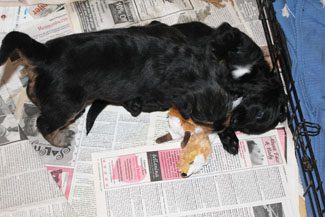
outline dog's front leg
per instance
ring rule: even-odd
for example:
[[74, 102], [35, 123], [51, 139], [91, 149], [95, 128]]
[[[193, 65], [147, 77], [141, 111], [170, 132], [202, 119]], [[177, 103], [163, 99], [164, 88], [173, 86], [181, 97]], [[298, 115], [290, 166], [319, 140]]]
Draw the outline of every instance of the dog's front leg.
[[235, 155], [238, 154], [239, 146], [239, 141], [236, 135], [234, 130], [230, 128], [225, 128], [222, 132], [218, 133], [220, 139], [224, 149], [231, 154]]

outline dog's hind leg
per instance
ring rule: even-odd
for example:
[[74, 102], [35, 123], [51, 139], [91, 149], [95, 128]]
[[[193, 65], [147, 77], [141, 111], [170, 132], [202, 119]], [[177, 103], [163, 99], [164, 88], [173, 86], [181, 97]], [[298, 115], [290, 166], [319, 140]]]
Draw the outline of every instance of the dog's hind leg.
[[74, 134], [74, 132], [66, 128], [77, 119], [81, 114], [84, 109], [84, 105], [75, 103], [77, 104], [71, 104], [63, 106], [59, 104], [48, 106], [50, 105], [45, 105], [41, 106], [41, 114], [37, 120], [37, 127], [40, 132], [47, 141], [51, 144], [58, 147], [65, 147], [71, 144], [72, 139]]
[[[86, 121], [86, 134], [88, 135], [94, 124], [98, 116], [109, 103], [109, 102], [101, 100], [95, 100], [92, 104], [87, 114]], [[135, 98], [135, 99], [127, 101], [128, 102], [123, 103], [123, 107], [129, 112], [130, 112], [132, 116], [136, 117], [137, 116], [141, 113], [142, 109], [142, 102], [140, 98]]]
[[67, 120], [63, 122], [62, 119], [59, 122], [58, 120], [54, 121], [52, 118], [48, 118], [48, 116], [40, 115], [37, 120], [37, 125], [38, 129], [46, 140], [52, 145], [59, 147], [65, 147], [69, 145], [70, 145], [70, 141], [68, 141], [68, 130], [64, 129], [68, 126], [69, 121]]

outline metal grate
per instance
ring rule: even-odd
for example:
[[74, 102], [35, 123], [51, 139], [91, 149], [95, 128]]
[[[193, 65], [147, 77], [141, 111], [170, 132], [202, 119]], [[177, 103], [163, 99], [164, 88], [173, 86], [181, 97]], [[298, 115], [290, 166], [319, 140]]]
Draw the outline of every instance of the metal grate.
[[294, 136], [294, 139], [296, 156], [300, 165], [301, 171], [301, 175], [305, 185], [305, 191], [304, 195], [314, 217], [323, 217], [325, 213], [325, 200], [323, 184], [319, 174], [310, 139], [310, 137], [319, 135], [320, 127], [317, 123], [311, 123], [305, 120], [301, 108], [299, 99], [296, 90], [294, 81], [291, 74], [291, 64], [284, 34], [276, 18], [272, 0], [256, 0], [259, 10], [260, 19], [263, 26], [271, 57], [273, 66], [272, 71], [276, 73], [283, 80], [285, 89], [289, 99], [288, 109], [289, 107], [288, 124]]

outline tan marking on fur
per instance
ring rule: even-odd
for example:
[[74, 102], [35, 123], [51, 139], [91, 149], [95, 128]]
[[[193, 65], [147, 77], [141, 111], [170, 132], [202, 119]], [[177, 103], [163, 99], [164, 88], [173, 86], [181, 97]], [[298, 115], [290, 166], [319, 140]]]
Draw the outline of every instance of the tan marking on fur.
[[28, 95], [30, 99], [34, 104], [38, 106], [40, 105], [39, 102], [38, 98], [36, 96], [35, 86], [36, 82], [37, 75], [29, 65], [26, 70], [28, 71], [28, 79], [29, 77], [27, 92], [28, 90]]
[[60, 129], [56, 130], [49, 134], [43, 137], [50, 143], [50, 144], [58, 147], [62, 147], [65, 146], [61, 143], [63, 143], [62, 138], [60, 135], [60, 130], [58, 130]]
[[223, 124], [225, 127], [229, 127], [231, 122], [231, 114], [228, 114], [224, 123]]
[[65, 129], [71, 124], [74, 122], [76, 117], [79, 113], [75, 113], [63, 126], [49, 134], [44, 136], [45, 139], [52, 145], [59, 147], [64, 147], [68, 144], [65, 143], [67, 142], [66, 139], [67, 135], [64, 133], [68, 130]]
[[68, 119], [68, 121], [60, 128], [58, 129], [62, 130], [68, 127], [68, 126], [76, 121], [76, 118], [78, 115], [83, 109], [80, 110], [80, 111], [72, 115], [70, 119]]
[[40, 106], [39, 101], [37, 97], [36, 98], [35, 87], [37, 77], [37, 73], [35, 71], [35, 66], [29, 61], [27, 57], [25, 57], [18, 49], [18, 53], [21, 58], [21, 64], [24, 65], [24, 69], [22, 73], [22, 74], [28, 77], [28, 81], [27, 94], [30, 100], [37, 106]]
[[68, 129], [60, 130], [58, 129], [49, 134], [43, 137], [52, 145], [58, 147], [66, 147], [70, 145], [75, 133], [72, 131]]

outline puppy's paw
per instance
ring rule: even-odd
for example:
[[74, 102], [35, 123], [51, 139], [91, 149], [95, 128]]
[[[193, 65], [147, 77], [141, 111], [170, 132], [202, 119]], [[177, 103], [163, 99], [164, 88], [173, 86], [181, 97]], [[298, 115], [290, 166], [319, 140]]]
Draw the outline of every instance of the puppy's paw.
[[67, 129], [62, 129], [64, 130], [58, 130], [46, 136], [45, 137], [50, 144], [57, 147], [67, 147], [71, 144], [75, 134], [75, 132], [71, 130]]
[[131, 100], [125, 103], [124, 106], [126, 110], [130, 112], [133, 117], [135, 117], [139, 115], [142, 111], [142, 102], [140, 98], [136, 98], [138, 99]]
[[66, 144], [62, 147], [65, 147], [70, 146], [75, 136], [75, 132], [69, 129], [63, 129], [65, 130], [61, 130], [62, 134], [64, 134], [63, 137], [65, 141], [64, 143]]
[[142, 109], [141, 105], [139, 104], [134, 104], [131, 111], [130, 112], [133, 117], [136, 117], [141, 113]]
[[229, 144], [225, 145], [223, 144], [224, 149], [229, 153], [235, 155], [237, 155], [239, 151], [239, 146], [238, 142], [234, 141], [229, 141]]
[[221, 141], [224, 149], [229, 153], [234, 155], [238, 154], [239, 148], [239, 141], [235, 133], [235, 132], [228, 128], [229, 129], [225, 129], [225, 131], [221, 133], [218, 134]]

